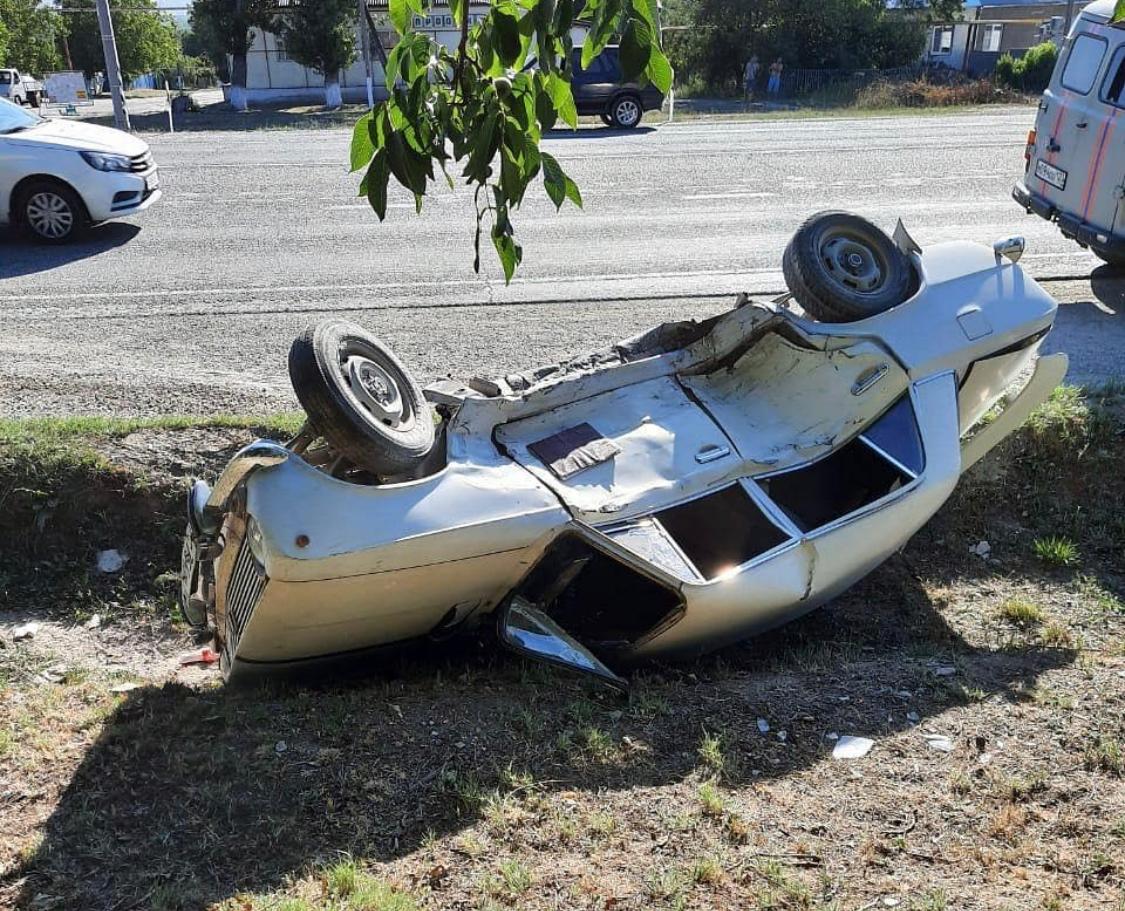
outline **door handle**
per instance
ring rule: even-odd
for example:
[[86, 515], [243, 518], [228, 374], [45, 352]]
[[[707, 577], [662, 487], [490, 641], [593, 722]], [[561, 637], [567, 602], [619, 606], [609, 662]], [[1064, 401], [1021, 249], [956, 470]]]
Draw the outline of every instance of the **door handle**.
[[1049, 143], [1047, 148], [1049, 153], [1056, 153], [1061, 151], [1061, 147], [1053, 137]]
[[1088, 128], [1088, 122], [1081, 122], [1076, 124], [1076, 128], [1084, 130]]

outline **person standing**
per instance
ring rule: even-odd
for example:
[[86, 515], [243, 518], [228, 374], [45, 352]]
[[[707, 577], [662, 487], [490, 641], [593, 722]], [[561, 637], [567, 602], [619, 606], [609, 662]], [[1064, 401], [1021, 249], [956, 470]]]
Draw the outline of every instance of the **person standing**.
[[772, 96], [780, 95], [782, 73], [784, 68], [783, 60], [779, 57], [771, 64], [769, 72], [769, 80], [767, 90], [768, 94]]
[[755, 53], [746, 64], [744, 70], [744, 93], [747, 101], [752, 101], [760, 67], [759, 57]]

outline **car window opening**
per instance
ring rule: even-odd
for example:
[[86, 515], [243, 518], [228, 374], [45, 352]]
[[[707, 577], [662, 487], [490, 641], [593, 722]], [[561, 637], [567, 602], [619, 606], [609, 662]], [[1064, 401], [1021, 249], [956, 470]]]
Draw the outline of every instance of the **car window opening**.
[[600, 654], [624, 652], [676, 619], [683, 610], [679, 594], [594, 547], [576, 535], [566, 535], [555, 541], [516, 592], [543, 611], [583, 645]]
[[704, 578], [711, 581], [786, 542], [790, 537], [774, 524], [738, 483], [717, 492], [659, 512], [656, 518]]
[[1088, 94], [1095, 82], [1108, 46], [1105, 39], [1087, 34], [1080, 34], [1074, 41], [1061, 79], [1063, 87], [1083, 95]]
[[902, 487], [912, 479], [906, 472], [894, 465], [861, 440], [857, 438], [826, 458], [812, 464], [759, 482], [767, 494], [802, 531], [811, 531], [857, 511]]
[[1103, 93], [1103, 100], [1118, 107], [1125, 107], [1125, 46], [1121, 46], [1118, 50], [1108, 72], [1106, 83]]

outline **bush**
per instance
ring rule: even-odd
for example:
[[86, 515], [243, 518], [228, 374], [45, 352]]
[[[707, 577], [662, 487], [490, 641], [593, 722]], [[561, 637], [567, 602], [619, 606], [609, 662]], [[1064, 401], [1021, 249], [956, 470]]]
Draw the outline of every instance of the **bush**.
[[1015, 89], [1039, 94], [1046, 89], [1058, 59], [1058, 48], [1051, 42], [1044, 42], [1028, 50], [1022, 57], [1014, 58], [1008, 53], [1001, 56], [995, 66], [995, 77], [1000, 84]]
[[861, 89], [856, 97], [855, 106], [862, 109], [873, 110], [898, 107], [938, 107], [1010, 102], [1017, 100], [1011, 91], [999, 87], [987, 79], [974, 80], [951, 84], [934, 83], [926, 78], [900, 82], [880, 81]]

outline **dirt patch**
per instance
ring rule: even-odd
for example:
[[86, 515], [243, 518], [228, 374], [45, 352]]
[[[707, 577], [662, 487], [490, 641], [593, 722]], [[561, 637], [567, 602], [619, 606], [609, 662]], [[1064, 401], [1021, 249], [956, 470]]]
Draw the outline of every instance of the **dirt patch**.
[[[943, 909], [1120, 909], [1125, 896], [1125, 588], [1120, 561], [1125, 495], [1122, 426], [1098, 406], [1075, 399], [1038, 416], [1011, 444], [973, 470], [941, 513], [898, 555], [833, 604], [776, 632], [695, 663], [651, 667], [634, 676], [630, 699], [502, 654], [487, 638], [391, 654], [348, 678], [247, 690], [223, 688], [208, 672], [175, 672], [175, 656], [193, 645], [164, 609], [112, 611], [104, 629], [64, 621], [46, 608], [3, 615], [0, 680], [0, 905], [37, 908], [411, 909], [584, 908]], [[144, 434], [99, 442], [100, 453], [135, 472], [156, 458], [167, 485], [213, 458], [189, 447], [236, 446], [240, 436]], [[175, 567], [174, 555], [154, 562], [133, 604], [161, 602], [160, 576]], [[869, 737], [875, 746], [861, 759], [834, 760], [833, 747], [843, 735]], [[30, 642], [12, 642], [12, 623], [39, 617], [46, 625]], [[151, 536], [175, 544], [176, 524], [157, 521]], [[1053, 535], [1073, 546], [1042, 549], [1035, 543]]]

